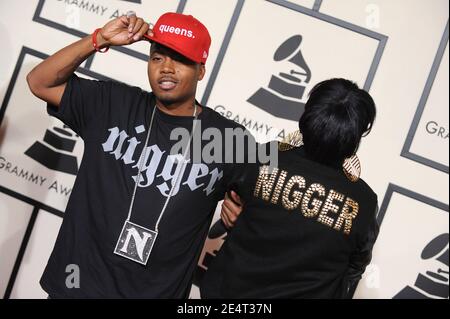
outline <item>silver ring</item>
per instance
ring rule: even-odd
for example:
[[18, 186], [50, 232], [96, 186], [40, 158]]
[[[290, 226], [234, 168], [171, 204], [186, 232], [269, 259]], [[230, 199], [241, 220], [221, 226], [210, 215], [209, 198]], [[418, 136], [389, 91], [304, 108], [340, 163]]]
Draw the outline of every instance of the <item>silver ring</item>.
[[134, 11], [130, 10], [126, 12], [126, 17], [128, 18], [132, 16], [136, 16], [136, 12]]

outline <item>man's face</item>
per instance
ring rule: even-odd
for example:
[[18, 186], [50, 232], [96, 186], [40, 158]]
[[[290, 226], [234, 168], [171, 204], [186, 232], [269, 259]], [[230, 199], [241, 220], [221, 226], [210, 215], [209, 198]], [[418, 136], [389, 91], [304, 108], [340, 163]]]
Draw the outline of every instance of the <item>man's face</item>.
[[196, 63], [188, 59], [174, 51], [157, 43], [153, 43], [150, 52], [150, 57], [148, 63], [148, 72], [149, 82], [152, 90], [155, 95], [163, 104], [167, 105], [186, 102], [195, 97], [197, 82], [201, 80], [205, 73], [205, 69], [204, 65]]

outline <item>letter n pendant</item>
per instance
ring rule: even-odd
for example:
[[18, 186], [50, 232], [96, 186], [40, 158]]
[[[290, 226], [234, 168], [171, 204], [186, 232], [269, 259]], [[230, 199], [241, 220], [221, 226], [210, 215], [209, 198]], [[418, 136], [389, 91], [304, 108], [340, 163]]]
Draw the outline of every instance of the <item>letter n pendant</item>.
[[158, 233], [154, 231], [133, 223], [128, 220], [126, 220], [123, 227], [115, 248], [114, 253], [128, 259], [141, 264], [146, 265]]

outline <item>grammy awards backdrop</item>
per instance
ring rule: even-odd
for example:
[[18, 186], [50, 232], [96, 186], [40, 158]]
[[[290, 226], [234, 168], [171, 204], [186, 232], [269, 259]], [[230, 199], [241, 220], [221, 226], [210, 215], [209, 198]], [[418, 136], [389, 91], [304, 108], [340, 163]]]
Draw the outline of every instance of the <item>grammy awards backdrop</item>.
[[[204, 23], [211, 33], [212, 41], [206, 76], [199, 84], [197, 99], [226, 117], [247, 127], [260, 142], [283, 138], [295, 129], [310, 90], [317, 82], [334, 77], [344, 77], [356, 82], [373, 96], [377, 106], [377, 118], [371, 134], [363, 140], [358, 153], [362, 168], [362, 177], [378, 194], [380, 232], [373, 254], [373, 258], [355, 292], [354, 298], [449, 298], [449, 292], [449, 168], [449, 95], [448, 0], [127, 0], [1, 0], [0, 5], [0, 32], [2, 40], [0, 54], [0, 293], [4, 298], [46, 298], [39, 281], [54, 244], [83, 154], [83, 140], [58, 120], [47, 115], [44, 102], [33, 96], [26, 83], [26, 74], [44, 59], [63, 47], [91, 33], [106, 22], [132, 9], [153, 24], [162, 13], [169, 11], [191, 14]], [[113, 79], [150, 90], [147, 77], [148, 42], [142, 41], [129, 46], [111, 48], [107, 54], [94, 54], [76, 70], [78, 75], [90, 79]], [[191, 293], [191, 298], [199, 298], [198, 284], [226, 237], [226, 233], [219, 222], [218, 208], [199, 260]]]

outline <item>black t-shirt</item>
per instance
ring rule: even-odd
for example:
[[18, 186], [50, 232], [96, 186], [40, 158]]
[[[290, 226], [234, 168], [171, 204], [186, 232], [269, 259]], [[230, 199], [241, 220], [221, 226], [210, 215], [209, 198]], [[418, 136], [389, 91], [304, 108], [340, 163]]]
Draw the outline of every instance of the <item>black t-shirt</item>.
[[[147, 153], [130, 221], [146, 228], [153, 230], [173, 183], [177, 184], [159, 226], [159, 232], [146, 266], [139, 264], [113, 253], [127, 215], [138, 170], [138, 162], [143, 150], [148, 127], [155, 104], [155, 99], [152, 93], [114, 81], [96, 81], [84, 79], [73, 75], [68, 82], [59, 109], [48, 105], [48, 112], [61, 120], [81, 136], [85, 144], [83, 157], [55, 246], [41, 280], [41, 286], [52, 297], [87, 298], [184, 298], [188, 296], [192, 278], [217, 202], [221, 200], [238, 166], [220, 163], [205, 164], [200, 162], [189, 162], [183, 172], [175, 159], [177, 155], [170, 155], [171, 146], [181, 140], [170, 140], [171, 131], [176, 128], [184, 128], [190, 133], [193, 126], [193, 117], [168, 115], [157, 108], [147, 149]], [[223, 132], [226, 128], [235, 128], [240, 125], [224, 118], [209, 108], [204, 106], [198, 118], [202, 124], [195, 129], [203, 131], [212, 126]], [[75, 264], [80, 270], [80, 288], [67, 288], [65, 279], [71, 274], [66, 272], [66, 266]], [[182, 171], [178, 184], [176, 180], [178, 170]]]
[[355, 184], [347, 179], [342, 169], [325, 166], [307, 159], [303, 148], [295, 148], [289, 151], [279, 152], [277, 171], [267, 171], [268, 167], [255, 164], [248, 169], [240, 189], [246, 203], [244, 209], [219, 252], [212, 262], [201, 283], [201, 298], [347, 298], [353, 285], [357, 282], [371, 258], [371, 251], [378, 233], [378, 227], [375, 216], [377, 207], [377, 196], [361, 178]]

